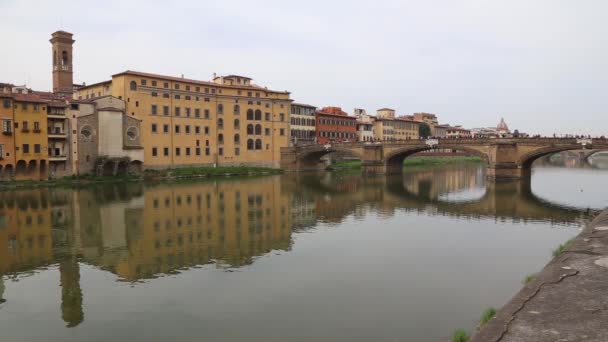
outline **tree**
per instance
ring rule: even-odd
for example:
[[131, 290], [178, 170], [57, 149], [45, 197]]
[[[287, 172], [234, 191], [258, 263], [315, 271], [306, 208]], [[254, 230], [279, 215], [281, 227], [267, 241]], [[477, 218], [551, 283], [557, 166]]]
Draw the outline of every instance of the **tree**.
[[425, 123], [420, 123], [419, 128], [419, 136], [426, 138], [430, 136], [431, 134], [431, 130], [429, 125]]

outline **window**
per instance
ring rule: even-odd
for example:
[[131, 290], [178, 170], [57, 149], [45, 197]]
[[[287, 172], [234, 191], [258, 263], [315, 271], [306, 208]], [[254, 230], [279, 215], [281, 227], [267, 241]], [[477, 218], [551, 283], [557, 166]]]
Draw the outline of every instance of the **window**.
[[201, 155], [201, 151], [200, 147], [196, 147], [195, 150], [196, 155], [199, 156]]
[[12, 125], [11, 120], [3, 120], [3, 128], [2, 126], [3, 133], [12, 133]]
[[34, 132], [40, 132], [39, 122], [37, 121], [35, 121], [34, 124]]
[[151, 85], [154, 87], [158, 86], [157, 85], [157, 81], [153, 81], [155, 80], [151, 81]]
[[218, 104], [217, 110], [218, 114], [223, 114], [223, 104]]
[[153, 123], [152, 125], [151, 123], [151, 129], [152, 133], [157, 133], [157, 124]]
[[165, 116], [169, 116], [169, 107], [167, 106], [163, 106], [163, 115]]
[[163, 133], [169, 133], [169, 124], [164, 124], [163, 127]]
[[190, 134], [190, 125], [185, 125], [185, 132], [186, 134]]
[[190, 117], [191, 112], [191, 108], [187, 108], [189, 107], [185, 108], [185, 113], [186, 117]]
[[219, 134], [218, 137], [218, 144], [223, 144], [224, 142], [223, 134]]
[[234, 108], [234, 114], [240, 114], [240, 107], [239, 105], [235, 105]]
[[175, 94], [174, 97], [174, 99], [181, 99], [181, 95], [177, 94]]
[[164, 147], [163, 151], [163, 155], [165, 156], [169, 156], [169, 149], [168, 147]]
[[248, 124], [250, 125], [247, 125], [247, 134], [249, 135], [253, 135], [254, 133], [254, 129], [252, 124]]
[[200, 92], [200, 87], [198, 86], [196, 86], [195, 89], [196, 92]]
[[239, 147], [235, 147], [235, 155], [238, 156], [240, 155], [240, 149]]
[[247, 120], [254, 120], [254, 111], [252, 109], [248, 109], [247, 112]]
[[41, 153], [41, 145], [39, 144], [35, 144], [34, 147], [34, 153]]
[[175, 133], [178, 134], [180, 133], [180, 125], [175, 125]]
[[156, 147], [153, 147], [152, 150], [152, 156], [155, 157], [158, 155], [158, 152]]
[[22, 131], [26, 131], [30, 130], [28, 128], [28, 122], [26, 121], [24, 121], [22, 127]]
[[262, 150], [262, 140], [260, 139], [256, 139], [255, 144], [255, 150]]
[[181, 115], [180, 111], [180, 107], [175, 107], [174, 115], [176, 116], [180, 116]]
[[283, 136], [285, 135], [285, 130], [286, 129], [282, 128], [280, 130], [280, 135]]
[[209, 133], [209, 128], [210, 127], [206, 126], [204, 128], [204, 132], [207, 136]]
[[175, 154], [176, 156], [180, 156], [181, 152], [181, 149], [178, 147], [176, 147], [175, 150]]
[[266, 136], [270, 136], [270, 129], [269, 128], [265, 128], [265, 134]]
[[234, 143], [236, 144], [240, 144], [240, 138], [239, 134], [235, 134], [234, 137]]
[[200, 126], [195, 126], [195, 134], [200, 134]]
[[137, 89], [137, 83], [135, 81], [131, 81], [130, 84], [130, 90], [132, 91], [136, 91]]
[[239, 129], [240, 127], [240, 123], [239, 119], [234, 119], [234, 129]]
[[218, 150], [218, 154], [221, 156], [223, 156], [223, 147], [220, 147]]
[[191, 96], [190, 95], [186, 95], [185, 98], [185, 100], [191, 100]]
[[22, 148], [22, 152], [25, 153], [29, 153], [29, 144], [23, 144]]
[[255, 126], [255, 134], [257, 135], [261, 135], [262, 133], [262, 126], [259, 124]]
[[3, 99], [3, 104], [4, 108], [11, 108], [11, 101], [7, 99], [5, 99], [4, 101]]
[[260, 111], [259, 109], [255, 111], [255, 120], [262, 120], [262, 114], [261, 109]]
[[266, 112], [265, 115], [265, 119], [266, 121], [270, 121], [270, 113]]
[[195, 116], [196, 118], [200, 118], [200, 110], [201, 109], [197, 108], [195, 110]]
[[283, 113], [278, 114], [280, 115], [280, 121], [285, 121], [285, 114]]
[[248, 139], [247, 142], [247, 150], [254, 150], [254, 143], [253, 139]]
[[180, 89], [180, 85], [176, 83], [174, 86], [175, 89], [178, 90]]
[[209, 117], [209, 109], [205, 109], [204, 112], [204, 118], [208, 119]]
[[205, 149], [205, 155], [208, 156], [210, 155], [210, 149], [211, 148], [207, 147]]
[[223, 119], [219, 118], [221, 119], [218, 119], [218, 129], [223, 129]]
[[152, 92], [151, 95], [153, 97], [157, 97], [158, 95], [158, 93], [156, 92]]
[[163, 98], [169, 98], [170, 96], [170, 94], [168, 93], [163, 93]]
[[192, 148], [188, 147], [186, 149], [186, 156], [190, 156], [191, 154], [191, 149]]
[[157, 115], [157, 105], [151, 105], [151, 115]]

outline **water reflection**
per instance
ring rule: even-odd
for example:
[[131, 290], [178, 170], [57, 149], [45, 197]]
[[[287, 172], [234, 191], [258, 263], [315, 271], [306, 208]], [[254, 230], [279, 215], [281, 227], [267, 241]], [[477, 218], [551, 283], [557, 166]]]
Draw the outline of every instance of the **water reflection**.
[[[292, 234], [313, 229], [321, 223], [338, 224], [350, 216], [360, 220], [373, 212], [388, 218], [400, 211], [474, 219], [482, 218], [509, 219], [515, 222], [537, 221], [558, 224], [582, 223], [595, 212], [586, 209], [554, 204], [539, 198], [532, 192], [530, 182], [517, 182], [485, 184], [484, 171], [479, 165], [456, 165], [429, 169], [414, 169], [399, 177], [362, 177], [358, 174], [327, 173], [275, 176], [263, 178], [150, 185], [136, 184], [107, 185], [73, 189], [49, 189], [19, 190], [0, 193], [0, 310], [6, 297], [3, 275], [15, 281], [38, 269], [57, 264], [61, 289], [61, 316], [67, 327], [79, 326], [85, 319], [80, 267], [88, 264], [116, 275], [119, 280], [136, 283], [207, 264], [226, 269], [252, 264], [255, 258], [275, 250], [291, 250]], [[457, 193], [456, 200], [448, 195]]]

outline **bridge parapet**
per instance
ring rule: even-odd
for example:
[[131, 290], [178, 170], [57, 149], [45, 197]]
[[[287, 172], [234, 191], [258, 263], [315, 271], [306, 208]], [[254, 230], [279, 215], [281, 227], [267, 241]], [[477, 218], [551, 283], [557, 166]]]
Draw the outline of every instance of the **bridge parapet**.
[[401, 173], [403, 166], [403, 160], [416, 153], [428, 150], [439, 149], [463, 150], [483, 158], [487, 166], [487, 177], [493, 180], [506, 179], [515, 179], [529, 177], [532, 162], [538, 158], [545, 155], [568, 150], [592, 149], [608, 149], [608, 140], [601, 138], [586, 139], [574, 138], [500, 138], [436, 139], [425, 140], [419, 139], [373, 142], [362, 142], [342, 143], [319, 145], [305, 145], [281, 149], [281, 167], [287, 171], [319, 170], [326, 166], [318, 161], [323, 155], [334, 152], [340, 152], [354, 156], [362, 160], [364, 174], [374, 174]]

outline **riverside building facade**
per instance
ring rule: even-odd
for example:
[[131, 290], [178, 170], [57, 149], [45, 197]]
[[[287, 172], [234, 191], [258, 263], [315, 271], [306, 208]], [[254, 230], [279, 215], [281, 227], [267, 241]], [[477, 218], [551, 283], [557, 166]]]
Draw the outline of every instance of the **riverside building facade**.
[[141, 120], [141, 137], [144, 148], [144, 167], [155, 169], [174, 167], [224, 165], [250, 165], [278, 167], [280, 159], [280, 148], [289, 146], [290, 93], [286, 91], [274, 91], [253, 84], [251, 78], [235, 75], [215, 76], [211, 82], [132, 71], [126, 71], [112, 76], [112, 80], [87, 86], [81, 86], [76, 91], [74, 97], [79, 100], [91, 99], [101, 94], [111, 95], [124, 101], [127, 116]]

